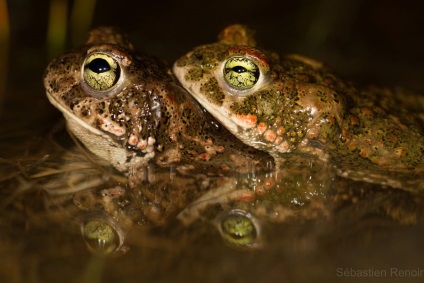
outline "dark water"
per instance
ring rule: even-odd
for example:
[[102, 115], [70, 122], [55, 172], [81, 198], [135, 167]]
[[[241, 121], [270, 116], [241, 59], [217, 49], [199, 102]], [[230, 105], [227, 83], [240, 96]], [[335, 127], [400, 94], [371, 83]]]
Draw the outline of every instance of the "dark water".
[[[211, 178], [178, 174], [171, 168], [149, 168], [151, 178], [135, 188], [129, 188], [124, 177], [74, 144], [64, 129], [61, 115], [47, 102], [41, 82], [42, 73], [49, 60], [45, 43], [48, 13], [47, 4], [36, 5], [30, 1], [9, 2], [11, 27], [10, 52], [5, 92], [2, 97], [0, 128], [0, 282], [290, 282], [421, 282], [424, 277], [423, 232], [423, 194], [342, 179], [327, 171], [308, 182], [309, 170], [299, 170], [297, 178], [287, 171], [280, 186], [264, 186], [265, 181], [276, 176], [257, 173], [236, 178]], [[324, 60], [344, 74], [363, 82], [375, 81], [422, 90], [424, 38], [420, 34], [422, 22], [418, 1], [403, 4], [396, 1], [375, 1], [371, 4], [360, 1], [291, 1], [275, 6], [282, 1], [262, 1], [261, 5], [245, 2], [216, 1], [203, 5], [188, 1], [141, 4], [137, 2], [118, 6], [112, 1], [98, 1], [91, 25], [112, 24], [127, 30], [141, 50], [172, 61], [195, 45], [213, 41], [221, 27], [236, 22], [248, 23], [255, 28], [266, 46], [286, 52], [298, 52]], [[239, 244], [229, 243], [224, 222], [234, 216], [249, 233], [233, 236]], [[109, 239], [101, 250], [89, 230]]]
[[[1, 160], [2, 181], [0, 190], [1, 236], [1, 282], [183, 282], [190, 280], [198, 282], [308, 282], [320, 279], [332, 282], [355, 282], [359, 275], [373, 278], [373, 282], [401, 282], [405, 279], [420, 282], [423, 274], [422, 235], [424, 227], [422, 216], [424, 196], [397, 189], [392, 189], [338, 178], [330, 174], [313, 183], [309, 167], [305, 171], [311, 178], [292, 178], [292, 169], [279, 185], [261, 191], [261, 186], [236, 186], [232, 178], [209, 178], [202, 176], [188, 176], [155, 167], [154, 177], [133, 188], [128, 187], [125, 178], [103, 163], [74, 145], [60, 123], [40, 136], [6, 138], [2, 140], [2, 148], [9, 147], [7, 158]], [[220, 233], [226, 230], [224, 222], [234, 216], [247, 220], [254, 233], [239, 228], [239, 236]], [[246, 175], [236, 180], [238, 184], [258, 182], [264, 176], [259, 173], [254, 176]], [[399, 272], [406, 272], [408, 276], [400, 281]], [[26, 142], [11, 145], [19, 139]]]
[[[365, 276], [377, 282], [421, 282], [423, 271], [422, 237], [423, 229], [423, 195], [342, 179], [336, 177], [325, 183], [329, 188], [308, 187], [308, 182], [294, 181], [287, 176], [279, 192], [275, 187], [261, 193], [258, 185], [253, 193], [254, 198], [240, 198], [238, 192], [246, 196], [245, 187], [228, 185], [227, 178], [196, 177], [170, 173], [170, 169], [155, 168], [154, 177], [132, 189], [128, 187], [125, 179], [105, 164], [76, 147], [60, 123], [50, 131], [29, 136], [12, 136], [1, 140], [6, 159], [1, 159], [0, 245], [1, 263], [0, 275], [3, 282], [188, 282], [309, 282], [320, 279], [329, 282], [356, 282], [359, 276]], [[236, 242], [227, 240], [229, 234], [221, 233], [223, 220], [235, 213], [253, 221], [253, 234], [245, 242], [234, 236]], [[261, 174], [235, 179], [240, 183], [261, 179]], [[101, 232], [97, 238], [89, 235], [93, 229]], [[114, 239], [99, 243], [105, 236], [112, 234]], [[410, 272], [400, 278], [398, 272]]]

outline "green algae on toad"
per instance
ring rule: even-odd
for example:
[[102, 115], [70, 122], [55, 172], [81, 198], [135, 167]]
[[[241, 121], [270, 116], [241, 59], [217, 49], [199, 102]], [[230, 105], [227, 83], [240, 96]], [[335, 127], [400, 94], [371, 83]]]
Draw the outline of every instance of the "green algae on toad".
[[181, 58], [174, 65], [173, 71], [180, 82], [201, 105], [243, 142], [258, 149], [269, 152], [281, 164], [287, 153], [300, 153], [310, 154], [335, 165], [341, 175], [361, 180], [398, 187], [423, 188], [422, 174], [424, 169], [423, 97], [411, 95], [403, 90], [372, 86], [361, 89], [341, 79], [317, 61], [297, 55], [282, 56], [274, 52], [259, 48], [249, 29], [240, 25], [233, 25], [228, 27], [220, 34], [218, 42], [197, 47]]
[[125, 35], [113, 28], [101, 27], [91, 31], [86, 44], [79, 48], [70, 51], [53, 60], [45, 70], [44, 83], [49, 101], [64, 114], [69, 131], [75, 136], [92, 152], [110, 162], [114, 167], [128, 175], [136, 182], [142, 172], [141, 168], [151, 162], [160, 166], [168, 166], [179, 163], [182, 168], [192, 168], [196, 163], [196, 169], [200, 170], [204, 167], [207, 172], [220, 171], [233, 171], [241, 172], [252, 168], [267, 167], [271, 159], [265, 154], [243, 144], [217, 123], [173, 78], [168, 68], [159, 60], [134, 51], [133, 47]]

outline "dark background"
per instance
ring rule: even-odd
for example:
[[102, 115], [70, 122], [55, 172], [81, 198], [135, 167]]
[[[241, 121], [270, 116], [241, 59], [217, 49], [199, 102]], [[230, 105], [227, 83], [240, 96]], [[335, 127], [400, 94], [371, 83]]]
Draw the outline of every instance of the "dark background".
[[[420, 0], [372, 0], [336, 0], [306, 1], [265, 0], [257, 1], [226, 0], [204, 1], [131, 1], [101, 0], [96, 2], [90, 26], [107, 25], [115, 25], [128, 32], [137, 49], [162, 58], [171, 63], [196, 45], [213, 42], [222, 28], [230, 24], [237, 23], [247, 24], [257, 31], [257, 36], [261, 43], [268, 48], [277, 50], [282, 53], [298, 53], [323, 61], [343, 77], [362, 83], [375, 83], [401, 86], [424, 93], [424, 31], [424, 10]], [[40, 119], [57, 113], [48, 103], [45, 97], [41, 79], [45, 67], [51, 58], [46, 43], [46, 38], [51, 1], [8, 0], [10, 23], [10, 46], [6, 89], [0, 119], [7, 124], [11, 121], [26, 120], [34, 114], [42, 114]], [[83, 42], [86, 31], [75, 33], [69, 27], [65, 49], [70, 48]], [[70, 8], [76, 1], [63, 1]], [[26, 115], [16, 115], [17, 111]]]

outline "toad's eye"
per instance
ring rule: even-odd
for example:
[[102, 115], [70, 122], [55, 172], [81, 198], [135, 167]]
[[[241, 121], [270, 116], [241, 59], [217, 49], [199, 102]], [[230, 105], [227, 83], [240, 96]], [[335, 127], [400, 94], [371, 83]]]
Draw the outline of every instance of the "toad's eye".
[[260, 228], [258, 224], [255, 220], [251, 214], [243, 210], [235, 209], [229, 212], [225, 212], [221, 215], [220, 220], [218, 223], [218, 227], [221, 234], [226, 243], [232, 246], [240, 248], [254, 248], [260, 246]]
[[119, 79], [121, 73], [119, 65], [115, 59], [108, 55], [101, 53], [93, 53], [88, 56], [84, 62], [83, 67], [83, 76], [85, 83], [95, 91], [105, 91], [110, 89], [115, 86]]
[[226, 82], [232, 87], [238, 90], [246, 90], [252, 88], [257, 82], [260, 76], [260, 72], [258, 66], [251, 60], [247, 58], [238, 56], [230, 58], [225, 64], [224, 69], [224, 77]]
[[117, 223], [110, 216], [103, 212], [97, 211], [85, 215], [84, 219], [81, 224], [81, 232], [84, 240], [89, 250], [93, 253], [97, 255], [107, 255], [113, 253], [117, 251], [121, 248], [124, 241], [124, 236], [123, 232]]

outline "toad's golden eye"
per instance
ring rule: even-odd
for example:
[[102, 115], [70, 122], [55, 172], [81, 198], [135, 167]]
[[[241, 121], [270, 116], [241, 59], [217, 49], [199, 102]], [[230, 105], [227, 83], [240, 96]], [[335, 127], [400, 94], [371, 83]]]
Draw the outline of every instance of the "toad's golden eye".
[[114, 86], [117, 82], [120, 76], [120, 68], [118, 63], [111, 56], [101, 53], [93, 53], [87, 57], [84, 63], [83, 68], [83, 77], [87, 85], [91, 87], [93, 90], [100, 91], [104, 91], [108, 90]]
[[104, 221], [98, 220], [91, 220], [86, 223], [82, 228], [83, 236], [90, 251], [97, 254], [107, 254], [111, 253], [116, 250], [119, 244], [119, 239], [117, 233], [110, 224]]
[[236, 209], [226, 213], [221, 217], [219, 224], [219, 229], [224, 240], [229, 244], [241, 248], [245, 248], [254, 247], [259, 245], [259, 231], [257, 225], [252, 216], [248, 212], [241, 210]]
[[105, 255], [113, 253], [117, 251], [122, 247], [124, 240], [124, 236], [123, 232], [115, 220], [105, 213], [100, 211], [98, 211], [87, 214], [81, 224], [81, 230], [82, 236], [89, 250], [93, 253], [99, 255]]
[[224, 69], [224, 76], [227, 83], [232, 87], [239, 90], [244, 90], [252, 88], [257, 82], [260, 74], [258, 66], [251, 60], [247, 58], [236, 56], [238, 57], [233, 57], [228, 60], [225, 64]]

